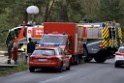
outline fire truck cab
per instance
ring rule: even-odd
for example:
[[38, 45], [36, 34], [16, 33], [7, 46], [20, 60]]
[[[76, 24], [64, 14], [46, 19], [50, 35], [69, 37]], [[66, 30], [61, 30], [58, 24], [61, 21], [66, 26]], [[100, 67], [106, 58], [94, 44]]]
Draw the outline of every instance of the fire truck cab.
[[43, 33], [44, 32], [43, 27], [42, 25], [35, 25], [33, 26], [21, 26], [13, 28], [9, 30], [8, 35], [6, 41], [6, 45], [8, 46], [9, 41], [13, 40], [17, 40], [19, 44], [27, 43], [28, 42], [28, 38], [32, 38], [34, 42], [40, 43], [39, 42], [41, 38], [41, 36]]

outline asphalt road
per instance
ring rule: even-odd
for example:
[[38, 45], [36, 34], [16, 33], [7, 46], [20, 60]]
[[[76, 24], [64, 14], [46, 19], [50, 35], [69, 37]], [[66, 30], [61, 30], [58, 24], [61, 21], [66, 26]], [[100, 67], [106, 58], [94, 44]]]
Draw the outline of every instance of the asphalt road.
[[65, 71], [61, 73], [60, 73], [53, 71], [39, 71], [34, 73], [30, 73], [28, 70], [23, 72], [18, 73], [8, 76], [4, 77], [0, 77], [0, 83], [124, 83], [124, 68], [115, 68], [114, 65], [114, 60], [109, 60], [104, 63], [100, 64], [101, 63], [96, 63], [93, 61], [89, 63], [79, 64], [81, 65], [76, 65], [72, 66], [70, 71]]

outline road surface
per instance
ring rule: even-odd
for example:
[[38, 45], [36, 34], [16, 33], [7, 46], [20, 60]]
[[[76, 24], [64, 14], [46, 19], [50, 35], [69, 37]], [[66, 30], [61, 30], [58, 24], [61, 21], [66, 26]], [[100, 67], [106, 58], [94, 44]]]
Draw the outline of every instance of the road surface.
[[61, 73], [60, 73], [53, 71], [39, 71], [34, 73], [30, 73], [28, 70], [23, 72], [18, 73], [4, 77], [0, 77], [0, 83], [124, 83], [124, 68], [115, 68], [114, 65], [114, 61], [112, 58], [111, 60], [107, 60], [105, 63], [99, 64], [101, 63], [96, 63], [93, 61], [89, 63], [79, 64], [81, 65], [76, 65], [72, 66], [70, 71], [65, 71]]

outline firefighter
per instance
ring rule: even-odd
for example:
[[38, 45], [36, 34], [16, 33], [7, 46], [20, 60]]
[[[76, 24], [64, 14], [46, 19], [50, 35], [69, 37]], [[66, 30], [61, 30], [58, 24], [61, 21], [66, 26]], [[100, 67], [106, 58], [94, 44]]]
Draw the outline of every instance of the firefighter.
[[30, 57], [30, 56], [33, 52], [35, 49], [35, 43], [31, 40], [33, 39], [29, 38], [29, 43], [27, 45], [27, 49], [28, 57]]
[[26, 63], [27, 63], [27, 56], [28, 58], [27, 50], [27, 46], [28, 45], [24, 44], [21, 46], [21, 50], [24, 51]]
[[11, 64], [11, 60], [12, 52], [13, 44], [13, 40], [11, 40], [10, 42], [9, 40], [8, 49], [8, 59], [7, 63], [10, 64]]
[[17, 64], [18, 56], [18, 46], [17, 41], [14, 41], [13, 45], [12, 54], [12, 59], [14, 60], [14, 64]]

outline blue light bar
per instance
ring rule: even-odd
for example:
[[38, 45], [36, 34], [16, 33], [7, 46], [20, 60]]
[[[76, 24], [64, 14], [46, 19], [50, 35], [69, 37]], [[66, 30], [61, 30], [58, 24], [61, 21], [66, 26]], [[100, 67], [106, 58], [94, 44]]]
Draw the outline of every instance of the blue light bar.
[[124, 46], [124, 43], [121, 45]]
[[59, 46], [59, 44], [54, 44], [54, 46]]
[[22, 26], [22, 24], [19, 24], [18, 27]]
[[45, 34], [48, 34], [48, 31], [46, 31]]
[[41, 42], [40, 46], [44, 46], [43, 42], [42, 44]]
[[61, 34], [66, 35], [66, 33], [64, 32]]
[[105, 25], [106, 24], [102, 23], [101, 22], [100, 27], [104, 27]]

